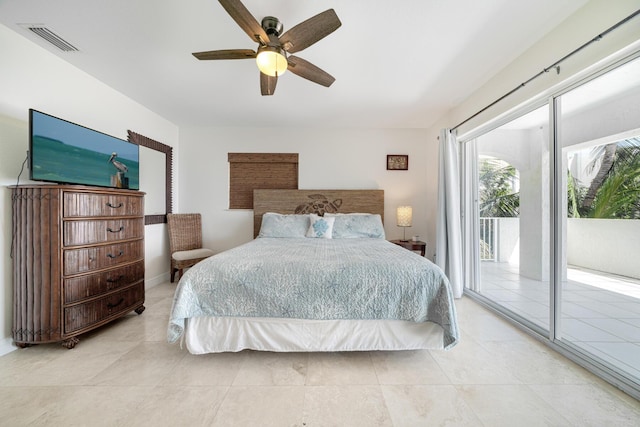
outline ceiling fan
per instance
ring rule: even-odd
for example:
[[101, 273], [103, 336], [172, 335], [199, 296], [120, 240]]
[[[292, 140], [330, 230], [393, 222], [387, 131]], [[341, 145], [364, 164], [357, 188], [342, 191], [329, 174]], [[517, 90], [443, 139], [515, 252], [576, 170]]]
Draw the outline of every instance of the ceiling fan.
[[256, 58], [260, 72], [261, 95], [273, 95], [279, 77], [287, 70], [299, 76], [318, 84], [328, 87], [335, 81], [334, 77], [307, 61], [291, 54], [305, 49], [333, 32], [342, 25], [333, 8], [329, 9], [304, 21], [283, 33], [283, 25], [277, 18], [270, 16], [263, 18], [260, 25], [240, 0], [219, 0], [222, 6], [251, 39], [259, 44], [256, 52], [250, 49], [238, 49], [218, 50], [192, 53], [199, 60], [243, 59]]

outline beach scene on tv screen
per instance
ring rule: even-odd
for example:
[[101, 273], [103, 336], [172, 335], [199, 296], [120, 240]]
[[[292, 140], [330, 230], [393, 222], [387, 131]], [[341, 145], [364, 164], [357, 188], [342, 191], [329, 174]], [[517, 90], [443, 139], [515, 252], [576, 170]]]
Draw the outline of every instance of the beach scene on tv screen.
[[33, 110], [32, 123], [32, 179], [54, 182], [82, 184], [109, 187], [139, 189], [139, 153], [137, 145]]

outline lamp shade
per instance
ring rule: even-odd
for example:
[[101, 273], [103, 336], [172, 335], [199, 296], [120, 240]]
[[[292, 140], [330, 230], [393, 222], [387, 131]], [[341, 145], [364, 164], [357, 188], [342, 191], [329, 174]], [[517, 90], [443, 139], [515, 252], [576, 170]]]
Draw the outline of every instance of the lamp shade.
[[397, 209], [397, 226], [402, 227], [411, 227], [412, 223], [412, 206], [399, 206]]
[[272, 77], [281, 76], [287, 69], [288, 63], [284, 53], [280, 48], [269, 46], [259, 47], [256, 59], [257, 65], [262, 73]]

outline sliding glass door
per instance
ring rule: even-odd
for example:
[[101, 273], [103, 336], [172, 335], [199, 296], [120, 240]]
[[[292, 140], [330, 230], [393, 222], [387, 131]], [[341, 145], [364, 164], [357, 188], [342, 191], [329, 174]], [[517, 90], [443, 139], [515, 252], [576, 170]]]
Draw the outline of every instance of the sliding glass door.
[[548, 106], [544, 105], [466, 143], [475, 145], [476, 157], [470, 160], [476, 163], [478, 185], [476, 194], [470, 194], [469, 202], [477, 200], [472, 214], [478, 217], [479, 280], [476, 291], [512, 313], [548, 331], [549, 325], [550, 284], [549, 235], [550, 208], [549, 203], [549, 155]]
[[640, 59], [635, 59], [567, 92], [556, 99], [558, 128], [558, 141], [562, 182], [558, 184], [560, 209], [558, 213], [562, 237], [561, 256], [566, 260], [565, 277], [561, 284], [556, 338], [605, 363], [613, 369], [640, 382]]
[[463, 224], [467, 294], [488, 304], [567, 351], [580, 360], [640, 393], [640, 59], [636, 58], [606, 70], [534, 105], [489, 131], [461, 139], [463, 158]]

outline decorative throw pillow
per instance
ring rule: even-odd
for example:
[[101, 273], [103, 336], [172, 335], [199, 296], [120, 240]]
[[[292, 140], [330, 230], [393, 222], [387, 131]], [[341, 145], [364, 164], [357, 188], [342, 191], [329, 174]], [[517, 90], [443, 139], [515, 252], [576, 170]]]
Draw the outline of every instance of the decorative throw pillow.
[[322, 217], [315, 214], [310, 214], [310, 225], [306, 235], [306, 237], [317, 238], [323, 238], [330, 239], [332, 238], [333, 226], [335, 221], [335, 217]]

